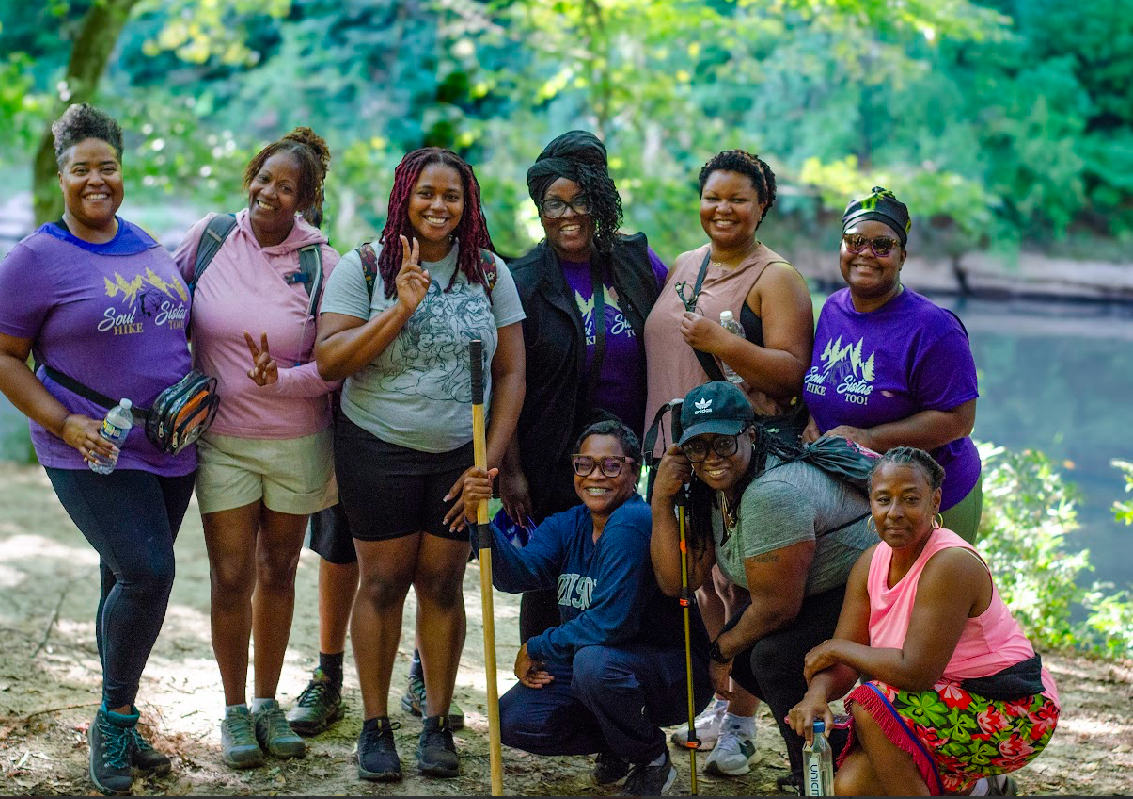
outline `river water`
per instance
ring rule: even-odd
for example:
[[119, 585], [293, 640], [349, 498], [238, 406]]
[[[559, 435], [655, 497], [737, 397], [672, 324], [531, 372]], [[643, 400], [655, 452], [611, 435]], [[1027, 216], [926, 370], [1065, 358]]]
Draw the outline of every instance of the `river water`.
[[[1125, 495], [1121, 474], [1109, 464], [1112, 459], [1133, 459], [1133, 433], [1126, 415], [1133, 401], [1133, 305], [996, 300], [938, 299], [957, 313], [968, 327], [981, 389], [974, 437], [1014, 449], [1030, 448], [1045, 451], [1081, 489], [1082, 503], [1078, 509], [1081, 529], [1071, 535], [1072, 546], [1090, 548], [1097, 578], [1133, 587], [1133, 557], [1129, 557], [1133, 529], [1116, 523], [1111, 510], [1113, 501]], [[4, 398], [0, 396], [0, 459], [27, 460], [26, 421]]]

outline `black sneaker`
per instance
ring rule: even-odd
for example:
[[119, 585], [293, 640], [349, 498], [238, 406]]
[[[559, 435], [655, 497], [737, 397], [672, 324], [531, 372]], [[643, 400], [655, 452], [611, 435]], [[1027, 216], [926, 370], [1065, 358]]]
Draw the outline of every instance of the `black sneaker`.
[[801, 775], [797, 773], [792, 772], [779, 777], [776, 781], [777, 787], [782, 795], [803, 796]]
[[402, 777], [401, 762], [397, 753], [393, 734], [393, 730], [400, 727], [399, 723], [391, 723], [387, 717], [378, 717], [364, 722], [357, 746], [358, 774], [360, 778], [373, 781], [399, 781]]
[[[406, 692], [401, 699], [401, 706], [404, 711], [413, 715], [421, 717], [427, 705], [425, 686], [422, 677], [411, 674]], [[448, 717], [448, 725], [454, 732], [463, 729], [465, 725], [465, 718], [464, 711], [454, 702], [450, 702]]]
[[459, 775], [459, 760], [453, 739], [451, 728], [447, 722], [447, 717], [440, 715], [424, 719], [423, 729], [420, 735], [417, 750], [418, 769], [422, 774], [439, 777], [455, 777]]
[[660, 796], [665, 794], [671, 787], [676, 777], [676, 771], [666, 750], [664, 762], [659, 765], [637, 764], [633, 765], [627, 778], [621, 796]]
[[131, 762], [131, 752], [133, 745], [133, 729], [138, 719], [138, 714], [120, 714], [100, 708], [88, 728], [87, 735], [90, 747], [89, 760], [89, 775], [94, 786], [104, 795], [124, 795], [130, 792], [133, 782], [133, 766]]
[[132, 764], [142, 775], [164, 775], [169, 773], [171, 769], [171, 762], [168, 756], [157, 750], [144, 738], [136, 726], [131, 731], [132, 738], [131, 757]]
[[341, 693], [341, 685], [333, 684], [320, 668], [316, 668], [309, 683], [297, 699], [295, 705], [287, 712], [287, 720], [294, 731], [300, 735], [313, 736], [322, 732], [330, 725], [343, 717], [345, 706]]
[[610, 752], [602, 752], [597, 755], [592, 774], [592, 781], [598, 785], [604, 785], [616, 783], [624, 778], [629, 773], [631, 765], [629, 761], [617, 756]]

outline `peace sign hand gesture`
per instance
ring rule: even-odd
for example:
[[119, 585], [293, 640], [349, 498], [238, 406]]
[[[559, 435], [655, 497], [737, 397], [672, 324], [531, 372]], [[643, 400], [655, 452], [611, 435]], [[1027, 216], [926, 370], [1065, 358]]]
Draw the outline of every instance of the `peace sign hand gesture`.
[[248, 377], [261, 386], [271, 385], [278, 381], [278, 369], [277, 364], [270, 354], [266, 332], [262, 332], [258, 348], [253, 337], [245, 330], [244, 335], [253, 363], [253, 368], [247, 372]]
[[396, 279], [396, 285], [399, 304], [411, 315], [425, 297], [429, 289], [431, 279], [428, 271], [421, 268], [419, 264], [419, 246], [416, 238], [413, 239], [412, 250], [406, 236], [400, 236], [402, 259], [402, 265]]

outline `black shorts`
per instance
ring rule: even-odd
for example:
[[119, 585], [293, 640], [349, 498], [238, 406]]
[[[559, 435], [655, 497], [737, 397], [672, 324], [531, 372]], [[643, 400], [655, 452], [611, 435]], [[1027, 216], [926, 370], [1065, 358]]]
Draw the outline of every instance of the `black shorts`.
[[356, 425], [343, 415], [335, 430], [335, 462], [340, 498], [353, 539], [365, 541], [390, 540], [421, 532], [452, 540], [469, 541], [468, 530], [450, 531], [443, 519], [453, 504], [443, 499], [456, 481], [475, 462], [472, 443], [444, 453], [426, 453], [384, 442]]
[[341, 565], [347, 565], [356, 563], [357, 558], [349, 526], [342, 503], [338, 502], [333, 506], [310, 516], [310, 539], [309, 548], [317, 553], [326, 561]]

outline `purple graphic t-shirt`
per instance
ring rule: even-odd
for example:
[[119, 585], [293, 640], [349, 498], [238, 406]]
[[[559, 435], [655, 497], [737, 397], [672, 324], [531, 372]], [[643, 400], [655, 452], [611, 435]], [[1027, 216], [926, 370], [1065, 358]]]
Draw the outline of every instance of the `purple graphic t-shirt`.
[[[955, 316], [908, 288], [875, 312], [856, 312], [847, 287], [829, 296], [818, 319], [810, 369], [805, 377], [804, 400], [821, 432], [843, 425], [865, 429], [902, 419], [924, 410], [948, 411], [978, 396], [976, 371], [966, 331]], [[969, 493], [980, 477], [981, 463], [975, 446], [968, 436], [930, 451], [934, 458], [946, 471], [940, 510], [950, 509]]]
[[[644, 373], [645, 365], [636, 335], [629, 321], [622, 313], [616, 291], [612, 285], [605, 284], [605, 322], [606, 328], [605, 351], [599, 374], [598, 384], [592, 394], [593, 405], [612, 413], [640, 435], [640, 427], [645, 412]], [[596, 348], [590, 263], [560, 261], [560, 265], [583, 320], [586, 337], [586, 374], [589, 374]], [[668, 271], [666, 266], [650, 248], [649, 258], [659, 287], [663, 287]]]
[[[142, 230], [121, 219], [115, 239], [99, 246], [80, 239], [50, 222], [19, 243], [0, 263], [0, 333], [32, 341], [36, 358], [110, 398], [129, 397], [138, 408], [149, 408], [159, 393], [191, 371], [191, 358], [185, 334], [191, 298], [169, 254]], [[193, 472], [196, 462], [195, 446], [171, 458], [150, 443], [141, 424], [134, 426], [121, 450], [117, 468], [142, 470], [164, 476], [181, 476]], [[40, 464], [60, 469], [86, 469], [86, 464], [79, 452], [32, 420], [29, 427]], [[71, 392], [46, 377], [41, 366], [37, 375], [50, 393], [70, 410], [99, 420], [107, 410]]]

